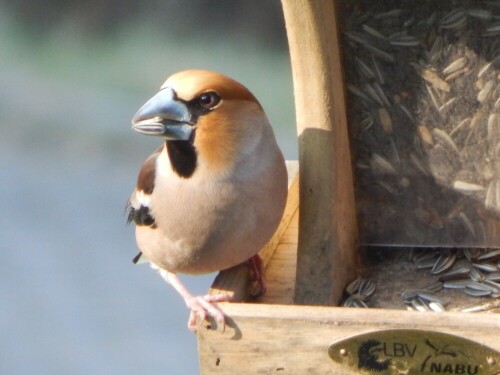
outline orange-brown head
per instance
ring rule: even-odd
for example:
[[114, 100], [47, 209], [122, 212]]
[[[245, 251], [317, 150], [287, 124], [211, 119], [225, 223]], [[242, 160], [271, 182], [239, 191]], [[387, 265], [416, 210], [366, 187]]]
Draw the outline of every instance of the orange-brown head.
[[132, 121], [134, 130], [146, 134], [159, 136], [165, 138], [171, 159], [181, 154], [182, 163], [196, 163], [196, 165], [188, 165], [183, 173], [188, 177], [193, 173], [199, 163], [212, 170], [223, 170], [234, 164], [240, 158], [251, 152], [260, 141], [269, 125], [261, 105], [247, 88], [233, 79], [213, 71], [199, 70], [187, 70], [171, 75], [161, 87], [160, 91], [139, 110]]

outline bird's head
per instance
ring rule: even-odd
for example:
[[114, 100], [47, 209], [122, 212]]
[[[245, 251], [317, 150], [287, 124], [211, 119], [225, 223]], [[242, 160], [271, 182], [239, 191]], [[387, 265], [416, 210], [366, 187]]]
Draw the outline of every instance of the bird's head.
[[183, 141], [188, 142], [192, 145], [200, 159], [214, 167], [223, 167], [234, 160], [236, 156], [251, 152], [260, 141], [263, 133], [263, 129], [269, 127], [268, 121], [260, 104], [246, 87], [234, 80], [216, 72], [201, 70], [187, 70], [175, 74], [169, 77], [161, 87], [160, 91], [141, 107], [132, 120], [134, 130], [143, 134], [159, 136], [168, 141]]

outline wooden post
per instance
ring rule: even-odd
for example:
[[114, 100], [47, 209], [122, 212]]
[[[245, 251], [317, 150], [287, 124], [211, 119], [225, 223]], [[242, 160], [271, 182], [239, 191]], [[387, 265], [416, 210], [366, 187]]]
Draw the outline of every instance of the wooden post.
[[343, 87], [334, 0], [318, 0], [302, 1], [292, 0], [282, 0], [292, 65], [299, 146], [300, 178], [300, 203], [298, 259], [295, 304], [339, 304], [345, 284], [357, 277], [357, 229], [352, 172]]

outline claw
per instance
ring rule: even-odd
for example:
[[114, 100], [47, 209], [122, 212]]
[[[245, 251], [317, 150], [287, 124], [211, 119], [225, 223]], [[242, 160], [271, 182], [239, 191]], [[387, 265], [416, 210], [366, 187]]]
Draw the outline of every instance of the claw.
[[188, 321], [188, 329], [193, 332], [196, 332], [197, 328], [197, 318], [200, 318], [203, 322], [208, 317], [212, 317], [216, 322], [222, 326], [222, 330], [224, 331], [225, 325], [225, 319], [224, 314], [220, 308], [214, 303], [231, 301], [232, 296], [228, 294], [219, 294], [200, 296], [192, 296], [176, 275], [153, 264], [151, 266], [155, 269], [157, 269], [161, 277], [168, 283], [172, 285], [183, 298], [187, 306], [190, 310], [190, 315]]
[[218, 306], [213, 303], [218, 302], [225, 302], [230, 301], [232, 297], [227, 294], [218, 294], [216, 295], [192, 296], [185, 298], [186, 305], [191, 310], [188, 322], [188, 329], [195, 333], [197, 329], [196, 323], [197, 317], [204, 321], [208, 317], [212, 317], [216, 322], [222, 326], [223, 331], [225, 327], [225, 317], [223, 312]]

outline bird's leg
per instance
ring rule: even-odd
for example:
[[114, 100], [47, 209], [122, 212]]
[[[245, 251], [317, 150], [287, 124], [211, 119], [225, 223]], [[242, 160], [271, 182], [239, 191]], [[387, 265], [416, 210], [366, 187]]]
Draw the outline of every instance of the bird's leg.
[[204, 321], [209, 316], [216, 320], [216, 322], [222, 326], [223, 330], [225, 326], [225, 318], [221, 309], [214, 303], [217, 302], [225, 302], [230, 301], [232, 297], [227, 294], [220, 294], [200, 296], [193, 296], [187, 289], [176, 275], [160, 268], [156, 267], [157, 268], [162, 278], [168, 283], [172, 285], [177, 292], [181, 295], [190, 311], [190, 316], [188, 322], [188, 329], [195, 333], [197, 329], [196, 322], [197, 316]]
[[266, 291], [266, 287], [264, 279], [264, 270], [263, 263], [262, 259], [258, 253], [249, 259], [248, 263], [250, 267], [251, 275], [250, 274], [252, 284], [250, 290], [250, 294], [254, 297], [258, 297], [263, 295]]

